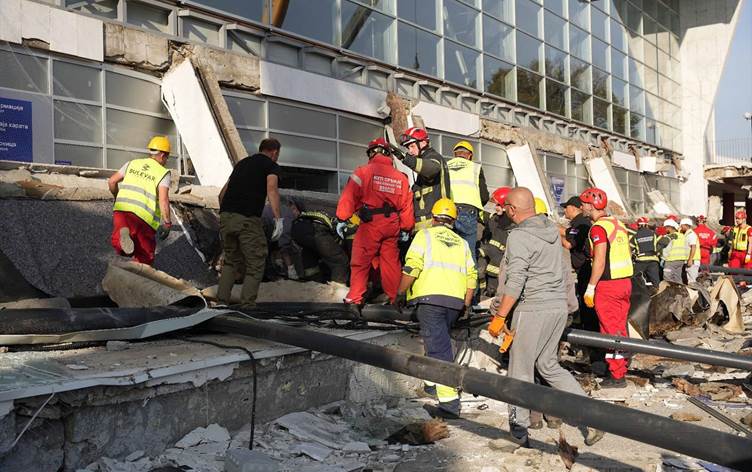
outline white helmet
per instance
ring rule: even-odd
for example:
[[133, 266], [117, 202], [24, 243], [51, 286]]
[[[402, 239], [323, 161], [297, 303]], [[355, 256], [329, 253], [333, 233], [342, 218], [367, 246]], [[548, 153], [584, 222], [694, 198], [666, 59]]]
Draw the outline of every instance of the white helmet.
[[675, 220], [671, 219], [668, 219], [664, 221], [663, 226], [666, 227], [671, 227], [678, 230], [679, 229], [679, 225]]
[[691, 227], [695, 224], [693, 222], [690, 218], [686, 217], [682, 219], [681, 218], [680, 225], [686, 225]]

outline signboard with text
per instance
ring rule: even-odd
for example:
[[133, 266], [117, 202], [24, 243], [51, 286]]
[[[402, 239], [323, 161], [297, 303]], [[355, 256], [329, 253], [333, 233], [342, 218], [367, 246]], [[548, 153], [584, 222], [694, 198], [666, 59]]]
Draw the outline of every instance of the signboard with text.
[[33, 158], [33, 138], [32, 115], [32, 103], [29, 101], [0, 97], [0, 160], [6, 160], [32, 162]]
[[552, 176], [551, 175], [550, 180], [553, 196], [557, 204], [561, 204], [565, 186], [565, 182], [563, 178]]

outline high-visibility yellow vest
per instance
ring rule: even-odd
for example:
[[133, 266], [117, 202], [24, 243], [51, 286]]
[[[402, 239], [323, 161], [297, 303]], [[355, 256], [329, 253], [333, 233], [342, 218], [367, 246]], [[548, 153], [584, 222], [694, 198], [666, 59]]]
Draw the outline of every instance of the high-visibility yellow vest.
[[416, 279], [407, 293], [407, 300], [419, 303], [423, 302], [456, 308], [462, 307], [468, 289], [477, 287], [477, 271], [469, 247], [465, 241], [448, 227], [441, 225], [422, 230], [416, 234], [407, 252], [403, 271]]
[[686, 261], [689, 255], [689, 251], [686, 243], [686, 239], [684, 234], [680, 232], [675, 232], [676, 238], [672, 240], [670, 244], [664, 250], [664, 260], [668, 262], [677, 261]]
[[482, 211], [483, 207], [481, 200], [479, 188], [481, 165], [470, 160], [460, 157], [456, 157], [448, 161], [447, 165], [449, 170], [450, 181], [451, 197], [455, 204], [463, 204], [470, 205]]
[[748, 232], [749, 226], [745, 224], [741, 226], [733, 226], [733, 241], [732, 250], [746, 252], [748, 248]]
[[[628, 233], [625, 227], [615, 217], [602, 217], [592, 225], [602, 227], [606, 233], [608, 242], [606, 267], [603, 278], [605, 280], [628, 278], [633, 275], [633, 268]], [[592, 239], [591, 241], [591, 252], [592, 250]]]
[[632, 234], [630, 240], [632, 244], [633, 253], [636, 261], [659, 261], [656, 251], [656, 245], [657, 239], [654, 231], [643, 227]]
[[[687, 235], [691, 233], [691, 234], [695, 234], [695, 237], [697, 242], [695, 245], [695, 250], [692, 261], [697, 261], [698, 263], [701, 259], [699, 239], [696, 234], [692, 229], [690, 229], [684, 234], [685, 239]], [[687, 243], [687, 257], [689, 257], [689, 252], [691, 252], [691, 248]]]
[[135, 214], [155, 230], [159, 227], [161, 220], [161, 215], [158, 202], [158, 187], [159, 183], [169, 171], [152, 158], [143, 158], [130, 161], [126, 169], [124, 180], [119, 183], [117, 196], [113, 209], [117, 211], [126, 211]]

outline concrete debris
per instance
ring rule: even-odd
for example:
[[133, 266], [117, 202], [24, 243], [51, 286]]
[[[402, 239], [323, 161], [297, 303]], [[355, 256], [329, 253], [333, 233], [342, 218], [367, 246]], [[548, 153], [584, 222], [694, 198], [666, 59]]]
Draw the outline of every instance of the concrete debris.
[[294, 412], [277, 419], [275, 423], [284, 428], [295, 437], [301, 440], [308, 441], [314, 441], [331, 448], [342, 450], [349, 441], [346, 435], [347, 426], [328, 421], [307, 412]]
[[89, 367], [85, 365], [81, 364], [66, 364], [66, 366], [68, 369], [75, 370], [85, 370], [89, 369]]
[[106, 350], [109, 351], [122, 351], [127, 349], [130, 347], [130, 343], [126, 341], [107, 341], [106, 346]]
[[691, 377], [695, 373], [695, 369], [693, 365], [689, 364], [684, 364], [682, 365], [678, 365], [665, 369], [661, 375], [663, 378], [678, 377]]
[[[288, 280], [280, 280], [272, 282], [265, 282], [260, 285], [257, 302], [276, 302], [282, 300], [293, 302], [339, 303], [347, 296], [348, 288], [342, 285], [334, 283], [300, 282]], [[216, 300], [217, 286], [215, 285], [202, 290], [201, 294], [209, 300]], [[230, 303], [239, 303], [242, 285], [236, 284], [233, 288]]]
[[171, 276], [150, 266], [133, 261], [113, 260], [108, 266], [106, 274], [102, 282], [102, 287], [112, 300], [121, 307], [148, 307], [169, 305], [181, 300], [191, 297], [201, 298], [201, 293], [186, 281]]
[[740, 420], [742, 424], [743, 424], [749, 427], [752, 427], [752, 413], [749, 413]]
[[189, 433], [176, 443], [175, 447], [184, 449], [189, 447], [207, 443], [228, 442], [230, 441], [231, 437], [226, 429], [216, 424], [211, 424], [205, 428], [201, 427], [195, 429]]
[[[310, 442], [299, 444], [299, 452], [317, 461], [323, 461], [332, 453], [332, 449], [322, 445]], [[356, 447], [351, 446], [354, 444], [363, 444], [365, 447], [367, 452], [371, 452], [367, 444], [363, 443], [350, 442], [343, 447], [346, 452], [364, 452]]]
[[699, 416], [694, 413], [688, 411], [684, 411], [673, 412], [670, 416], [673, 420], [688, 422], [696, 422], [702, 420]]
[[225, 472], [277, 472], [279, 469], [279, 462], [267, 455], [256, 450], [240, 449], [230, 449], [225, 458]]
[[41, 308], [46, 309], [50, 308], [61, 309], [69, 309], [72, 307], [66, 298], [55, 297], [53, 298], [41, 298], [27, 299], [4, 303], [0, 303], [0, 310], [5, 309], [18, 309]]

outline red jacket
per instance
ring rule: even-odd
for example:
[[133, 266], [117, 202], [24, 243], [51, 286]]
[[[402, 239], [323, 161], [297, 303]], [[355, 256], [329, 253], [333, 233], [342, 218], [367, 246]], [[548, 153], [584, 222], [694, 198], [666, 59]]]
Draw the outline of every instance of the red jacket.
[[704, 224], [698, 224], [694, 230], [698, 237], [699, 241], [700, 247], [712, 251], [716, 247], [717, 241], [717, 236], [715, 232]]
[[336, 214], [338, 219], [344, 221], [348, 219], [364, 205], [374, 209], [382, 208], [387, 204], [396, 209], [399, 216], [400, 230], [409, 231], [414, 227], [413, 198], [407, 177], [402, 173], [394, 168], [391, 158], [379, 154], [370, 159], [368, 164], [358, 167], [351, 176], [344, 188], [337, 207]]

